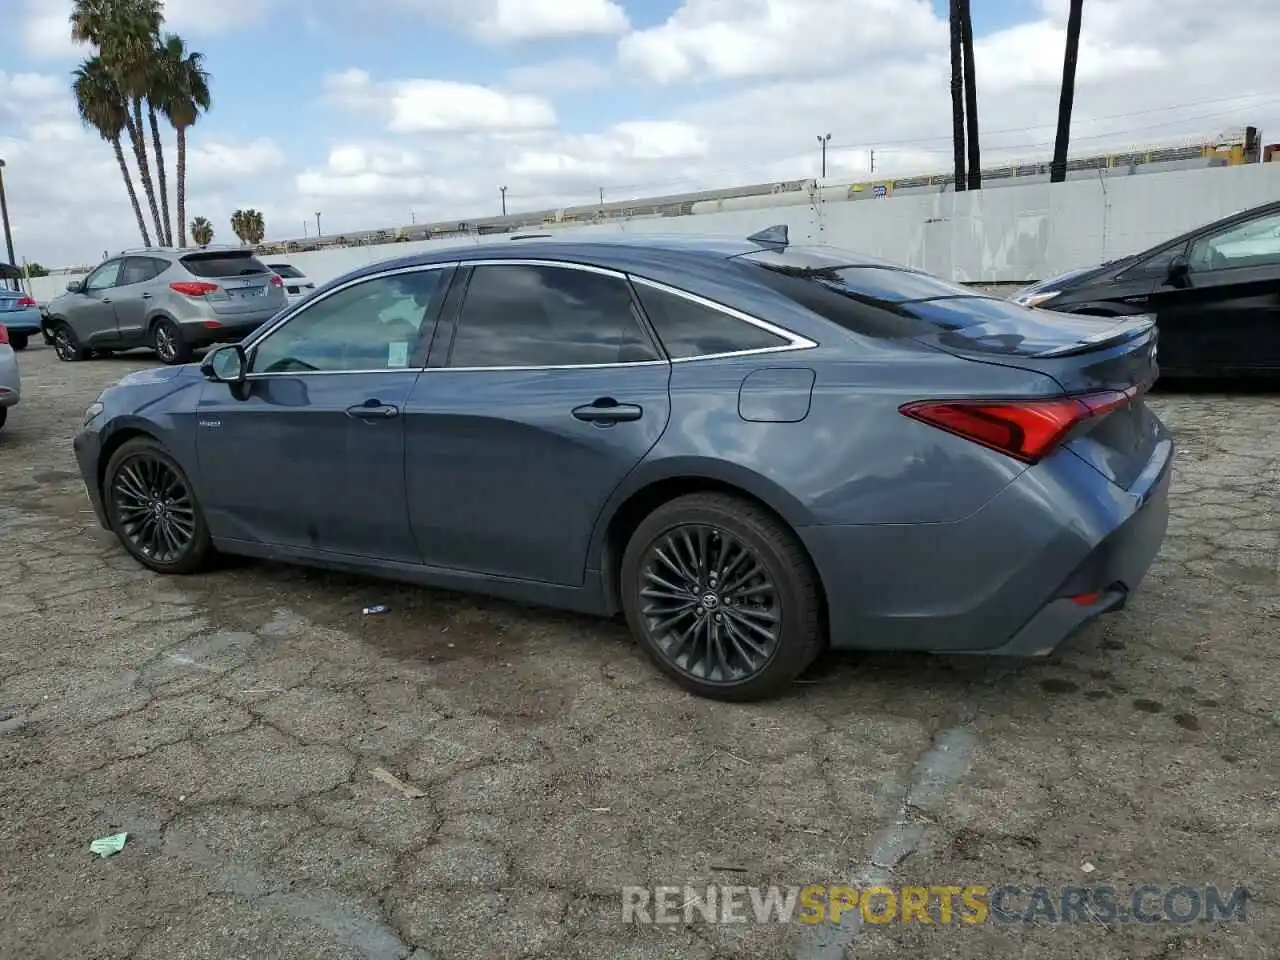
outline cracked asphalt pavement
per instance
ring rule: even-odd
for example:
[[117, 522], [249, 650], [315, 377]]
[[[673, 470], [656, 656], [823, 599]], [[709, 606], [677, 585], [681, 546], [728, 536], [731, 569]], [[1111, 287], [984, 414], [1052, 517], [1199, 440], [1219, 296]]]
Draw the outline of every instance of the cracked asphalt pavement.
[[[20, 356], [26, 394], [0, 435], [0, 953], [2, 958], [413, 960], [467, 958], [989, 958], [1259, 958], [1276, 955], [1280, 861], [1280, 397], [1166, 390], [1151, 400], [1180, 437], [1168, 542], [1150, 577], [1128, 607], [1044, 662], [1025, 663], [875, 655], [828, 657], [783, 700], [743, 707], [695, 700], [659, 677], [617, 624], [317, 571], [245, 561], [197, 578], [162, 579], [140, 569], [94, 521], [74, 465], [70, 439], [100, 388], [152, 361], [146, 353], [66, 365], [39, 343]], [[865, 883], [901, 884], [1247, 886], [1247, 921], [1139, 924], [725, 924], [623, 925], [622, 885]], [[90, 839], [127, 830], [125, 850], [105, 860], [89, 854]], [[415, 789], [406, 793], [372, 773], [382, 768]], [[379, 602], [390, 612], [364, 617], [362, 607]]]

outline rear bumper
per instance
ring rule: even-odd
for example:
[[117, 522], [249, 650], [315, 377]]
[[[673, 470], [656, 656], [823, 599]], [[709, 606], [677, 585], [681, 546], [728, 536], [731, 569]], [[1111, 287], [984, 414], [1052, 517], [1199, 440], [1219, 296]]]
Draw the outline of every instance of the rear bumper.
[[258, 330], [261, 326], [276, 316], [278, 311], [265, 315], [255, 315], [247, 319], [237, 318], [229, 318], [217, 321], [219, 325], [211, 328], [205, 325], [209, 320], [205, 319], [183, 322], [180, 327], [184, 341], [195, 347], [200, 347], [215, 344], [239, 342]]
[[1167, 526], [1173, 442], [1164, 437], [1140, 478], [1128, 491], [1114, 485], [1069, 451], [1027, 471], [980, 511], [957, 523], [808, 527], [800, 531], [826, 587], [832, 648], [1021, 656], [1044, 656], [1097, 616], [1121, 608], [1142, 582], [1161, 547]]
[[41, 328], [41, 314], [38, 308], [30, 308], [25, 310], [6, 312], [0, 315], [0, 323], [10, 331], [28, 334], [39, 332]]

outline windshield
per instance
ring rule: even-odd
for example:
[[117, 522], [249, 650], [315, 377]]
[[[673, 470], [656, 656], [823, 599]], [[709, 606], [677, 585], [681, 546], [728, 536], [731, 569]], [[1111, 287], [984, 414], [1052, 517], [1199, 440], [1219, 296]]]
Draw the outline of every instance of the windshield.
[[283, 278], [296, 279], [305, 277], [300, 271], [288, 264], [270, 264], [269, 266], [272, 271]]

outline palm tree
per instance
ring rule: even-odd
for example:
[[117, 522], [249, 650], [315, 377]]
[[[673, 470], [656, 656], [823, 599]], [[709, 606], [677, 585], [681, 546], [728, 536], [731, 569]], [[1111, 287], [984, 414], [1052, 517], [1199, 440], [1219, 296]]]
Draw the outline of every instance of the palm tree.
[[211, 223], [206, 217], [198, 216], [192, 219], [190, 226], [190, 230], [193, 241], [201, 247], [207, 247], [212, 242], [214, 235], [214, 231]]
[[163, 49], [159, 49], [155, 58], [149, 65], [146, 100], [149, 124], [155, 156], [160, 208], [164, 232], [162, 243], [167, 246], [173, 246], [172, 223], [170, 216], [167, 180], [162, 140], [160, 135], [159, 112], [158, 104], [164, 104], [169, 98], [168, 85], [169, 79], [163, 57]]
[[177, 151], [175, 192], [176, 196], [176, 217], [179, 233], [179, 246], [186, 246], [186, 222], [185, 218], [187, 131], [211, 105], [208, 73], [204, 69], [203, 54], [188, 51], [183, 40], [175, 35], [166, 35], [161, 48], [161, 61], [166, 78], [164, 86], [165, 96], [160, 107], [176, 132]]
[[972, 22], [970, 8], [970, 0], [958, 0], [960, 16], [962, 52], [965, 85], [967, 144], [968, 189], [972, 190], [981, 189], [981, 162], [980, 155], [976, 76]]
[[74, 74], [73, 91], [78, 112], [83, 123], [96, 131], [101, 137], [112, 145], [137, 221], [144, 245], [150, 247], [151, 241], [123, 150], [122, 138], [126, 125], [128, 114], [125, 99], [99, 56], [85, 59]]
[[1066, 177], [1072, 111], [1073, 107], [1075, 79], [1082, 20], [1083, 0], [1070, 0], [1066, 37], [1066, 43], [1054, 153], [1051, 168], [1050, 182], [1064, 182]]
[[96, 46], [103, 63], [123, 95], [127, 105], [125, 130], [129, 136], [155, 226], [158, 240], [163, 243], [166, 232], [162, 222], [148, 160], [143, 121], [143, 102], [148, 92], [163, 14], [160, 0], [75, 0], [69, 19], [73, 41]]
[[966, 188], [966, 172], [964, 98], [964, 77], [962, 57], [962, 30], [959, 0], [950, 0], [949, 18], [950, 30], [951, 99], [953, 134], [954, 176], [954, 191], [959, 192]]
[[233, 232], [242, 243], [249, 246], [256, 246], [262, 242], [265, 232], [265, 224], [263, 215], [257, 209], [237, 209], [231, 216], [231, 224]]

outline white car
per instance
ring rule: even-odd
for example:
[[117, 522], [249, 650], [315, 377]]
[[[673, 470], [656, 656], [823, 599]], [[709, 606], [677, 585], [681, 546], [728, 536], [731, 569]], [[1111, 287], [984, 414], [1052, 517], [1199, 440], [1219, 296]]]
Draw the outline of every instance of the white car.
[[20, 399], [21, 385], [16, 353], [10, 344], [7, 328], [0, 323], [0, 428], [6, 422], [9, 408], [18, 404]]
[[268, 268], [285, 281], [286, 291], [289, 305], [292, 306], [315, 290], [315, 284], [296, 268], [287, 263], [267, 263]]

